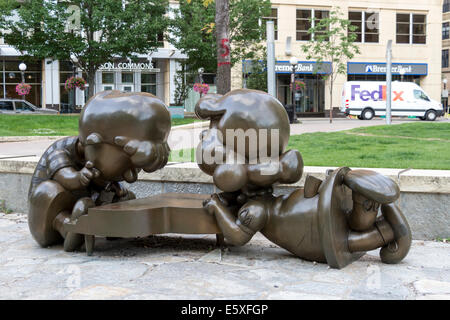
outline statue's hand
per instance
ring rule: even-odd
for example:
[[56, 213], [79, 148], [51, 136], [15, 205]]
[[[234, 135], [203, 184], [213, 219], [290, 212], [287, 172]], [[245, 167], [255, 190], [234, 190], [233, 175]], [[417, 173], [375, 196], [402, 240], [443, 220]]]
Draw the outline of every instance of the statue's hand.
[[210, 199], [207, 199], [203, 201], [203, 206], [210, 215], [214, 215], [214, 213], [216, 209], [219, 205], [223, 205], [218, 195], [219, 194], [213, 194]]
[[89, 161], [88, 161], [83, 169], [80, 170], [78, 174], [80, 183], [84, 187], [88, 186], [91, 181], [92, 180], [98, 178], [100, 175], [100, 171], [99, 171], [93, 167], [93, 163]]

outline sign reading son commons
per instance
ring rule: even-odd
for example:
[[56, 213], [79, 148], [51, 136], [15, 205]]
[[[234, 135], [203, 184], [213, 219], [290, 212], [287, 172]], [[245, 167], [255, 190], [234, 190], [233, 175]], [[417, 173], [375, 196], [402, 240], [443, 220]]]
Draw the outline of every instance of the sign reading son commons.
[[143, 71], [156, 72], [160, 72], [160, 69], [155, 68], [153, 67], [153, 63], [143, 63], [145, 62], [140, 63], [126, 62], [115, 63], [111, 62], [107, 62], [102, 65], [99, 69], [100, 70], [117, 71], [128, 70]]

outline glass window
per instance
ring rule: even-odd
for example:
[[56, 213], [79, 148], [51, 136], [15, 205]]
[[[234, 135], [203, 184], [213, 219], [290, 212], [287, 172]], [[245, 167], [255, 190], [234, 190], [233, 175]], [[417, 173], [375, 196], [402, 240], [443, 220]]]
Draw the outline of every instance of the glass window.
[[443, 13], [449, 12], [450, 10], [450, 0], [444, 0], [443, 7]]
[[431, 101], [430, 100], [428, 97], [423, 91], [419, 90], [414, 90], [414, 97], [419, 100]]
[[122, 72], [121, 76], [122, 82], [123, 83], [131, 83], [135, 82], [132, 80], [134, 79], [133, 74], [132, 72]]
[[5, 111], [12, 111], [14, 110], [13, 106], [13, 102], [11, 101], [0, 101], [0, 110]]
[[263, 23], [266, 23], [266, 21], [274, 21], [275, 35], [275, 40], [278, 40], [278, 10], [277, 8], [273, 8], [272, 7], [270, 16], [266, 17], [263, 17]]
[[102, 72], [102, 83], [105, 84], [113, 84], [114, 82], [114, 73], [112, 72]]
[[[355, 43], [356, 42], [362, 42], [362, 33], [363, 17], [362, 12], [349, 12], [349, 15], [350, 25], [354, 26], [356, 28], [355, 31], [353, 31], [356, 35]], [[349, 33], [353, 33], [350, 30]]]
[[15, 101], [15, 105], [16, 111], [29, 111], [33, 112], [36, 111], [25, 102], [21, 101]]
[[141, 76], [141, 83], [146, 84], [156, 84], [156, 74], [154, 73], [142, 73]]
[[426, 44], [426, 31], [427, 19], [426, 15], [422, 14], [397, 14], [397, 43], [414, 44]]
[[[323, 19], [328, 18], [329, 14], [329, 11], [319, 10], [314, 10], [315, 23], [316, 25], [320, 23], [322, 20]], [[322, 35], [324, 36], [328, 30], [328, 27], [326, 27], [321, 30], [318, 30], [315, 35]], [[323, 39], [328, 41], [328, 38]]]
[[410, 14], [397, 14], [397, 43], [410, 43]]
[[444, 23], [443, 22], [442, 29], [442, 39], [445, 40], [450, 39], [450, 23], [448, 22]]
[[446, 49], [442, 51], [442, 68], [449, 68], [449, 49]]
[[312, 10], [310, 9], [305, 10], [303, 9], [297, 9], [296, 14], [296, 40], [299, 41], [306, 41], [311, 40], [311, 34], [307, 33], [312, 26], [311, 17], [312, 19]]
[[156, 95], [156, 74], [154, 73], [142, 73], [141, 76], [141, 91], [144, 92], [150, 93]]
[[427, 27], [426, 15], [416, 14], [412, 14], [413, 20], [413, 43], [416, 44], [426, 44], [426, 25]]
[[371, 12], [365, 12], [364, 15], [364, 23], [365, 27], [364, 34], [364, 38], [366, 43], [378, 43], [379, 41], [379, 13]]

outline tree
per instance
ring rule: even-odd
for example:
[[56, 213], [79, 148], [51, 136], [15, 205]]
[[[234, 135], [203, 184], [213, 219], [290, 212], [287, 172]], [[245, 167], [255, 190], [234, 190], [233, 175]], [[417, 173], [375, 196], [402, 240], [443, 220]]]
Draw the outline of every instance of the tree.
[[[75, 0], [67, 1], [25, 0], [19, 5], [12, 5], [7, 10], [3, 7], [0, 16], [0, 30], [7, 30], [1, 34], [8, 44], [32, 57], [40, 59], [49, 58], [61, 60], [70, 60], [72, 56], [76, 57], [78, 67], [88, 75], [89, 91], [89, 98], [94, 94], [95, 80], [95, 73], [102, 64], [116, 57], [136, 58], [136, 54], [146, 54], [158, 47], [158, 36], [166, 30], [168, 22], [165, 16], [168, 8], [168, 0], [154, 0], [150, 1], [136, 0], [119, 1], [115, 0]], [[15, 1], [6, 0], [9, 4]]]
[[[216, 24], [215, 20], [216, 12], [211, 0], [179, 0], [180, 7], [175, 10], [175, 18], [172, 20], [169, 28], [171, 37], [168, 39], [173, 45], [184, 53], [188, 55], [187, 64], [191, 70], [197, 70], [202, 67], [205, 69], [205, 73], [218, 73], [217, 62], [218, 49], [222, 46], [221, 39], [218, 47], [216, 32]], [[229, 0], [229, 9], [230, 13], [229, 28], [229, 46], [231, 47], [230, 58], [230, 66], [245, 59], [255, 59], [259, 54], [263, 47], [260, 43], [265, 34], [265, 24], [261, 23], [261, 18], [270, 14], [271, 5], [270, 0]]]
[[251, 89], [263, 91], [267, 91], [267, 61], [266, 56], [267, 58], [266, 50], [262, 50], [261, 57], [256, 59], [247, 61], [246, 64], [248, 66], [245, 71], [246, 75], [246, 88]]
[[225, 94], [231, 90], [231, 71], [230, 38], [229, 34], [230, 22], [230, 11], [229, 0], [216, 0], [216, 6], [215, 4], [216, 13], [215, 17], [216, 33], [217, 57], [217, 93], [221, 94]]
[[319, 67], [315, 70], [320, 70], [322, 65], [325, 61], [330, 62], [330, 73], [323, 77], [330, 80], [330, 123], [332, 123], [333, 97], [333, 89], [335, 80], [339, 74], [346, 75], [346, 61], [352, 59], [355, 55], [360, 53], [359, 47], [354, 43], [357, 37], [356, 32], [356, 27], [350, 24], [349, 20], [344, 18], [339, 6], [330, 12], [328, 16], [319, 20], [315, 18], [310, 19], [313, 27], [308, 30], [308, 33], [311, 34], [311, 40], [302, 46], [302, 50], [307, 54], [307, 60], [316, 60]]

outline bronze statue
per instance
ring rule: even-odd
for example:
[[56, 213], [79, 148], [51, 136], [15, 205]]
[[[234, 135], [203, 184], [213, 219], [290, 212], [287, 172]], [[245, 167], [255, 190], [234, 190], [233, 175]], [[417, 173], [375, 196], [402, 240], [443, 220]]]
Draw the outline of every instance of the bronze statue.
[[64, 250], [71, 251], [78, 249], [83, 243], [83, 235], [66, 231], [64, 224], [70, 221], [75, 221], [80, 217], [88, 213], [88, 209], [99, 205], [134, 199], [135, 195], [119, 182], [124, 181], [131, 183], [137, 180], [139, 169], [151, 172], [163, 167], [167, 162], [170, 151], [167, 142], [171, 126], [171, 115], [164, 103], [154, 96], [146, 93], [124, 93], [117, 91], [104, 91], [91, 98], [87, 103], [80, 116], [79, 123], [79, 136], [64, 138], [53, 143], [42, 156], [34, 172], [29, 191], [29, 213], [28, 218], [30, 231], [37, 242], [44, 247], [59, 243], [64, 239]]
[[303, 259], [328, 263], [331, 267], [341, 268], [362, 256], [366, 251], [381, 247], [381, 260], [386, 263], [399, 263], [407, 254], [411, 244], [411, 231], [405, 218], [395, 203], [400, 193], [398, 186], [391, 180], [372, 171], [354, 170], [344, 167], [330, 172], [324, 182], [308, 175], [304, 187], [284, 196], [273, 196], [273, 185], [296, 183], [303, 175], [303, 160], [298, 150], [286, 150], [290, 134], [289, 120], [286, 111], [278, 100], [263, 92], [251, 90], [235, 90], [224, 96], [214, 94], [203, 97], [196, 106], [197, 117], [211, 120], [210, 128], [202, 133], [202, 139], [197, 151], [197, 159], [200, 169], [212, 176], [215, 184], [223, 193], [211, 195], [185, 194], [166, 194], [140, 199], [121, 185], [120, 181], [135, 182], [140, 168], [150, 173], [161, 168], [167, 163], [170, 150], [166, 143], [172, 122], [167, 107], [153, 95], [142, 93], [101, 92], [89, 100], [82, 112], [79, 123], [79, 136], [61, 139], [50, 146], [40, 160], [33, 176], [29, 193], [29, 227], [34, 238], [42, 246], [49, 246], [63, 241], [65, 251], [77, 250], [85, 242], [86, 253], [92, 254], [96, 237], [145, 237], [153, 234], [170, 233], [215, 234], [220, 245], [224, 237], [234, 245], [246, 244], [258, 230], [276, 244]]
[[[300, 153], [295, 150], [285, 151], [289, 137], [289, 119], [280, 102], [266, 93], [249, 90], [236, 90], [224, 96], [206, 96], [196, 105], [196, 114], [203, 119], [211, 119], [210, 129], [202, 134], [202, 140], [197, 151], [197, 159], [205, 159], [205, 153], [214, 155], [215, 162], [199, 163], [200, 168], [206, 173], [213, 176], [214, 182], [224, 193], [212, 195], [211, 199], [205, 201], [204, 206], [216, 219], [219, 227], [228, 241], [235, 245], [245, 245], [258, 230], [271, 241], [302, 259], [328, 263], [331, 267], [341, 268], [363, 255], [367, 251], [381, 247], [381, 260], [386, 263], [399, 263], [407, 254], [411, 244], [411, 233], [407, 221], [395, 203], [400, 193], [398, 186], [390, 179], [371, 171], [340, 168], [330, 173], [324, 181], [308, 176], [304, 188], [283, 196], [273, 196], [271, 187], [277, 183], [294, 183], [302, 177], [303, 163]], [[255, 141], [250, 141], [250, 134], [244, 136], [245, 148], [237, 148], [236, 137], [227, 135], [225, 131], [238, 129], [251, 130], [267, 130], [278, 129], [276, 139], [264, 135], [262, 139], [257, 135]], [[279, 148], [274, 148], [265, 162], [256, 151], [251, 155], [252, 148], [259, 148], [270, 142], [278, 142]], [[270, 166], [275, 150], [279, 156], [272, 171], [264, 170]], [[382, 217], [377, 217], [381, 206]]]

